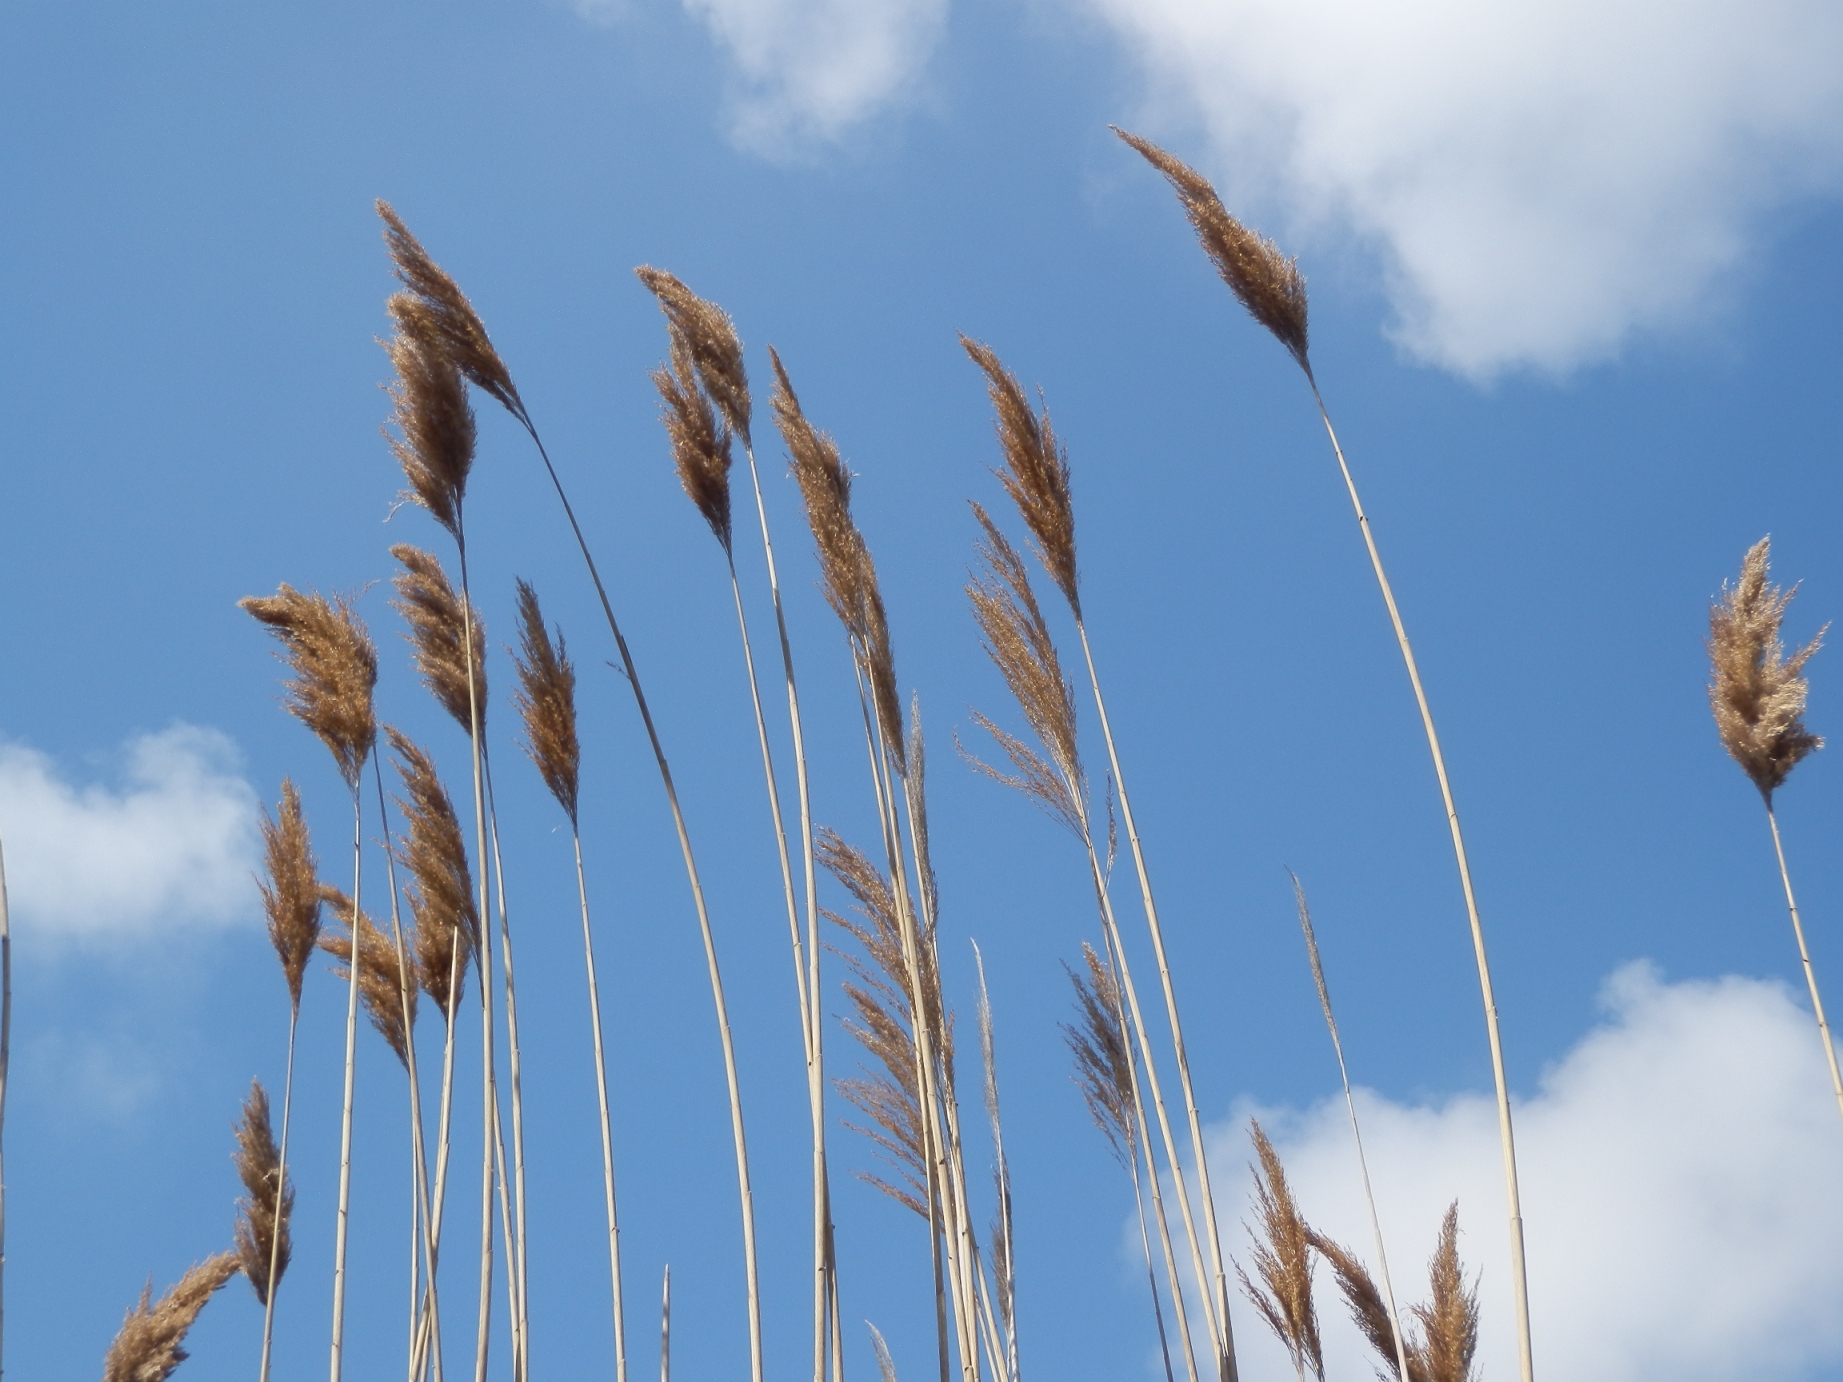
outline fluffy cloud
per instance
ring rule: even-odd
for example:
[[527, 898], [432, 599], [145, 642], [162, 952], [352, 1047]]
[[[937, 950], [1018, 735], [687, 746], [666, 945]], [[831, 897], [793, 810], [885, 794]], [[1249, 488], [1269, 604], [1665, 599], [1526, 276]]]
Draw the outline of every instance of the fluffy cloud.
[[[1581, 1382], [1792, 1377], [1843, 1356], [1843, 1177], [1843, 1138], [1814, 1022], [1780, 984], [1744, 979], [1664, 984], [1649, 966], [1635, 963], [1613, 974], [1602, 995], [1609, 1018], [1544, 1075], [1539, 1093], [1516, 1109], [1537, 1370]], [[1482, 1275], [1482, 1373], [1496, 1379], [1517, 1375], [1494, 1101], [1469, 1095], [1437, 1107], [1407, 1106], [1360, 1094], [1359, 1107], [1399, 1300], [1425, 1298], [1425, 1264], [1447, 1203], [1459, 1199], [1465, 1264]], [[1303, 1209], [1320, 1227], [1374, 1262], [1342, 1097], [1300, 1114], [1258, 1111], [1285, 1161]], [[1372, 1369], [1324, 1273], [1320, 1299], [1330, 1374], [1360, 1378]], [[1248, 1382], [1280, 1382], [1294, 1375], [1289, 1359], [1245, 1308], [1239, 1317]], [[1239, 1200], [1250, 1156], [1243, 1123], [1217, 1130], [1211, 1160]]]
[[948, 0], [682, 0], [686, 10], [704, 24], [728, 55], [738, 79], [733, 98], [733, 133], [739, 144], [775, 155], [806, 141], [832, 141], [909, 93], [942, 33]]
[[1520, 366], [1555, 372], [1612, 355], [1634, 332], [1681, 323], [1746, 259], [1764, 214], [1803, 193], [1837, 187], [1843, 170], [1843, 9], [1825, 0], [1509, 0], [1484, 5], [1442, 0], [1083, 0], [1113, 25], [1142, 62], [1154, 92], [1153, 127], [1200, 118], [1209, 140], [1204, 165], [1222, 176], [1225, 196], [1262, 220], [1277, 214], [1290, 239], [1316, 230], [1351, 233], [1382, 256], [1400, 344], [1417, 357], [1480, 379]]
[[221, 925], [253, 914], [258, 810], [255, 793], [238, 774], [239, 756], [232, 741], [213, 730], [179, 725], [124, 745], [119, 786], [75, 786], [47, 755], [17, 744], [0, 742], [0, 841], [4, 841], [6, 876], [14, 924], [23, 930], [75, 939], [102, 939], [162, 928]]

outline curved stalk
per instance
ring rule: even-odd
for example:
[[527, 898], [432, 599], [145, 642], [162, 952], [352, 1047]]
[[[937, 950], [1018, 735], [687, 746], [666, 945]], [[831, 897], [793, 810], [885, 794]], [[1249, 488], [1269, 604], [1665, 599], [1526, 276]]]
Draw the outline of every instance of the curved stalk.
[[611, 1276], [614, 1343], [616, 1359], [616, 1382], [626, 1382], [626, 1357], [618, 1224], [616, 1204], [610, 1112], [598, 986], [580, 836], [574, 825], [572, 831], [583, 928], [583, 940], [594, 1048], [604, 1172], [605, 1207], [608, 1226]]
[[1839, 1063], [1824, 1012], [1813, 966], [1809, 956], [1798, 909], [1790, 881], [1775, 813], [1769, 796], [1766, 807], [1778, 864], [1803, 969], [1813, 1003], [1816, 1020], [1827, 1058], [1834, 1092], [1840, 1108], [1843, 1112], [1843, 1073], [1839, 1073]]

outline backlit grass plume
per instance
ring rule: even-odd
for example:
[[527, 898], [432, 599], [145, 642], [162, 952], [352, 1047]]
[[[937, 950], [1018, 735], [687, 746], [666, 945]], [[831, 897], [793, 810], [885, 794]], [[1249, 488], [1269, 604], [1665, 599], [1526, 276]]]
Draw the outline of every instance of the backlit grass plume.
[[362, 1005], [375, 1028], [408, 1071], [408, 1050], [417, 1013], [416, 988], [402, 988], [398, 953], [392, 942], [361, 909], [355, 909], [350, 898], [334, 885], [322, 885], [322, 896], [343, 932], [324, 933], [319, 947], [340, 962], [335, 972], [342, 980], [349, 980], [356, 932], [358, 960], [358, 984]]
[[259, 881], [269, 936], [282, 966], [293, 1010], [298, 1012], [306, 966], [318, 939], [322, 903], [317, 888], [319, 874], [298, 792], [291, 780], [284, 779], [278, 813], [273, 819], [265, 814], [261, 823], [267, 878]]
[[535, 590], [524, 580], [516, 582], [521, 654], [516, 663], [520, 686], [514, 698], [526, 732], [526, 749], [549, 790], [575, 826], [578, 815], [580, 756], [574, 696], [576, 679], [560, 630], [554, 643], [544, 621]]
[[409, 827], [397, 844], [397, 858], [411, 873], [407, 894], [414, 925], [414, 942], [420, 985], [450, 1021], [459, 1004], [466, 968], [474, 957], [479, 934], [479, 915], [462, 830], [450, 798], [428, 753], [395, 728], [386, 730], [405, 795], [396, 799]]
[[185, 1336], [209, 1300], [239, 1270], [238, 1254], [225, 1252], [191, 1267], [157, 1303], [151, 1303], [151, 1285], [145, 1290], [138, 1304], [129, 1311], [104, 1360], [103, 1382], [164, 1382], [188, 1356], [182, 1345]]
[[397, 293], [386, 304], [397, 330], [385, 347], [397, 376], [389, 389], [397, 435], [389, 438], [391, 449], [402, 468], [409, 486], [405, 497], [424, 508], [459, 542], [463, 540], [462, 509], [476, 444], [476, 425], [463, 374], [446, 350], [434, 310], [423, 300], [408, 293]]
[[[389, 549], [404, 569], [393, 579], [398, 598], [392, 603], [408, 624], [416, 669], [433, 696], [464, 731], [475, 714], [483, 724], [486, 714], [485, 632], [478, 611], [454, 588], [437, 558], [431, 553], [404, 542]], [[468, 657], [471, 640], [473, 683], [470, 691]]]
[[1348, 1250], [1315, 1230], [1310, 1231], [1311, 1247], [1328, 1261], [1354, 1321], [1387, 1371], [1384, 1376], [1402, 1379], [1401, 1358], [1405, 1358], [1407, 1382], [1476, 1382], [1474, 1362], [1478, 1339], [1478, 1283], [1467, 1286], [1457, 1246], [1458, 1218], [1456, 1201], [1444, 1215], [1439, 1241], [1429, 1263], [1430, 1298], [1410, 1311], [1419, 1326], [1418, 1337], [1405, 1337], [1399, 1351], [1392, 1331], [1390, 1312], [1366, 1267]]
[[1324, 1365], [1318, 1323], [1312, 1294], [1313, 1252], [1309, 1229], [1291, 1195], [1282, 1164], [1258, 1122], [1250, 1120], [1250, 1133], [1260, 1162], [1254, 1180], [1257, 1223], [1249, 1229], [1258, 1282], [1251, 1280], [1243, 1269], [1236, 1268], [1246, 1295], [1291, 1355], [1300, 1379], [1309, 1374], [1324, 1382]]
[[1822, 643], [1823, 631], [1787, 658], [1780, 634], [1783, 617], [1795, 593], [1769, 583], [1770, 538], [1762, 538], [1745, 556], [1737, 583], [1724, 587], [1722, 599], [1711, 608], [1708, 647], [1712, 670], [1709, 698], [1722, 744], [1768, 801], [1801, 759], [1823, 746], [1823, 739], [1808, 730], [1802, 720], [1809, 688], [1802, 669]]
[[1283, 344], [1309, 376], [1311, 372], [1308, 356], [1308, 319], [1305, 285], [1294, 260], [1285, 256], [1274, 243], [1247, 228], [1226, 210], [1211, 183], [1191, 167], [1151, 142], [1116, 127], [1113, 131], [1169, 179], [1205, 250], [1223, 280], [1250, 314]]
[[396, 274], [421, 307], [419, 334], [435, 344], [469, 381], [502, 403], [508, 410], [521, 417], [524, 409], [513, 380], [490, 340], [478, 314], [451, 277], [438, 266], [388, 203], [380, 199], [375, 206], [386, 227], [385, 238]]
[[366, 628], [344, 597], [329, 599], [316, 593], [303, 593], [284, 583], [273, 597], [244, 597], [238, 605], [268, 627], [283, 645], [282, 657], [294, 675], [286, 684], [286, 707], [326, 744], [348, 786], [356, 792], [359, 773], [376, 740], [373, 694], [378, 674], [377, 652]]
[[635, 274], [656, 297], [669, 322], [676, 346], [682, 342], [705, 392], [746, 447], [751, 444], [751, 403], [741, 343], [733, 321], [719, 305], [698, 296], [672, 273], [645, 265], [636, 268]]
[[271, 1123], [268, 1095], [259, 1082], [253, 1081], [236, 1129], [237, 1148], [232, 1160], [248, 1196], [239, 1202], [234, 1236], [238, 1266], [265, 1307], [286, 1270], [291, 1256], [290, 1220], [295, 1192], [285, 1173]]
[[650, 376], [661, 398], [661, 419], [667, 432], [681, 484], [727, 553], [731, 551], [732, 527], [729, 473], [732, 462], [729, 426], [719, 420], [709, 399], [699, 387], [689, 344], [680, 333], [672, 333], [670, 362], [655, 369]]

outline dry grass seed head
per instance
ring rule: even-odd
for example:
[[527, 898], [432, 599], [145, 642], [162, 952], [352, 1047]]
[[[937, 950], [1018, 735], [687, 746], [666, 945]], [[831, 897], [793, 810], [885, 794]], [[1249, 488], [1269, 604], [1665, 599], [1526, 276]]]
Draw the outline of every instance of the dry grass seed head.
[[413, 982], [405, 989], [402, 961], [394, 944], [361, 909], [354, 917], [353, 901], [336, 886], [322, 884], [322, 895], [344, 933], [323, 934], [319, 947], [340, 962], [334, 972], [343, 982], [351, 977], [353, 933], [356, 924], [359, 963], [358, 974], [359, 998], [372, 1024], [408, 1070], [408, 1045], [412, 1038], [417, 1008], [417, 989]]
[[479, 315], [451, 277], [438, 266], [387, 202], [379, 199], [375, 207], [386, 225], [385, 238], [397, 277], [427, 309], [430, 328], [446, 356], [465, 377], [523, 420], [524, 410], [512, 377], [492, 345]]
[[1256, 1285], [1241, 1268], [1237, 1269], [1245, 1293], [1264, 1320], [1291, 1352], [1301, 1376], [1307, 1368], [1322, 1382], [1325, 1370], [1312, 1289], [1313, 1263], [1311, 1233], [1292, 1198], [1281, 1162], [1257, 1121], [1251, 1120], [1251, 1135], [1261, 1165], [1255, 1176], [1256, 1227], [1248, 1229], [1253, 1243], [1251, 1255], [1262, 1284]]
[[661, 398], [661, 420], [667, 432], [681, 485], [728, 554], [731, 550], [732, 526], [729, 474], [732, 462], [730, 428], [719, 421], [710, 402], [697, 386], [691, 347], [681, 332], [673, 331], [670, 362], [655, 369], [650, 376]]
[[[1400, 1377], [1400, 1363], [1396, 1351], [1391, 1317], [1382, 1295], [1367, 1269], [1352, 1252], [1315, 1230], [1308, 1229], [1311, 1246], [1328, 1262], [1353, 1319], [1377, 1356], [1387, 1367], [1389, 1376]], [[1416, 1350], [1404, 1340], [1410, 1375], [1408, 1382], [1426, 1382]]]
[[1308, 376], [1312, 373], [1308, 356], [1307, 295], [1295, 260], [1287, 258], [1273, 242], [1246, 228], [1226, 210], [1212, 185], [1202, 175], [1152, 142], [1115, 127], [1114, 132], [1168, 178], [1177, 193], [1201, 243], [1225, 283], [1254, 318], [1268, 329], [1288, 350]]
[[432, 308], [409, 293], [396, 293], [386, 302], [398, 333], [384, 345], [397, 377], [388, 389], [398, 436], [386, 435], [408, 483], [405, 498], [425, 508], [458, 543], [463, 540], [462, 509], [476, 444], [475, 420], [463, 376], [444, 348]]
[[330, 600], [316, 593], [304, 594], [283, 583], [274, 597], [244, 597], [238, 605], [270, 628], [283, 646], [282, 657], [294, 674], [286, 684], [286, 708], [312, 730], [329, 748], [347, 785], [356, 791], [358, 776], [376, 741], [376, 724], [373, 697], [378, 671], [377, 652], [368, 632], [348, 601], [341, 597]]
[[1430, 1263], [1430, 1303], [1413, 1307], [1422, 1328], [1425, 1342], [1410, 1351], [1410, 1369], [1418, 1362], [1424, 1372], [1424, 1382], [1474, 1382], [1473, 1362], [1478, 1340], [1479, 1315], [1476, 1282], [1468, 1290], [1457, 1251], [1458, 1215], [1455, 1201], [1444, 1216], [1440, 1239]]
[[1131, 1052], [1124, 1021], [1120, 990], [1109, 966], [1085, 940], [1082, 947], [1086, 976], [1064, 965], [1075, 992], [1079, 1017], [1075, 1024], [1060, 1024], [1075, 1064], [1075, 1080], [1096, 1126], [1103, 1132], [1115, 1157], [1125, 1167], [1132, 1168], [1136, 1160], [1138, 1128]]
[[[484, 625], [477, 610], [455, 590], [435, 555], [407, 543], [393, 546], [390, 553], [406, 568], [393, 581], [399, 597], [392, 603], [409, 626], [416, 669], [431, 693], [464, 731], [470, 731], [470, 722], [477, 716], [480, 727], [485, 724], [487, 701]], [[471, 660], [472, 682], [468, 679]]]
[[[232, 1160], [248, 1197], [239, 1201], [234, 1236], [238, 1264], [262, 1304], [267, 1304], [272, 1285], [278, 1285], [291, 1259], [290, 1222], [294, 1199], [293, 1185], [284, 1179], [279, 1153], [273, 1133], [268, 1096], [259, 1081], [253, 1081], [236, 1129], [237, 1148]], [[270, 1273], [271, 1260], [274, 1264], [273, 1282]]]
[[284, 779], [277, 817], [271, 818], [265, 813], [261, 824], [268, 880], [259, 882], [269, 935], [282, 966], [289, 991], [292, 1011], [298, 1013], [305, 971], [320, 930], [321, 903], [318, 891], [318, 863], [314, 856], [298, 792], [290, 779]]
[[636, 275], [657, 298], [674, 335], [683, 338], [705, 393], [722, 413], [732, 430], [742, 437], [745, 447], [751, 446], [751, 404], [742, 346], [732, 318], [715, 303], [699, 297], [672, 273], [644, 265], [635, 269]]
[[574, 700], [575, 676], [560, 630], [553, 643], [543, 619], [536, 592], [526, 581], [517, 581], [521, 655], [514, 658], [520, 684], [515, 701], [526, 731], [526, 749], [550, 791], [568, 815], [573, 827], [577, 826], [580, 756]]
[[1770, 804], [1771, 796], [1801, 759], [1824, 744], [1822, 738], [1808, 731], [1802, 719], [1809, 689], [1802, 668], [1820, 646], [1824, 630], [1788, 658], [1779, 634], [1784, 614], [1796, 591], [1773, 586], [1768, 580], [1769, 538], [1763, 538], [1747, 552], [1737, 584], [1724, 587], [1723, 598], [1711, 608], [1708, 647], [1712, 670], [1709, 698], [1722, 743]]
[[136, 1306], [130, 1309], [104, 1360], [103, 1382], [164, 1382], [189, 1355], [182, 1346], [186, 1334], [210, 1298], [239, 1270], [238, 1255], [226, 1252], [191, 1267], [157, 1303], [151, 1303], [151, 1283]]
[[397, 799], [409, 826], [396, 845], [397, 856], [412, 875], [406, 892], [413, 920], [416, 972], [422, 989], [449, 1019], [459, 1004], [466, 969], [475, 952], [479, 931], [478, 914], [461, 827], [449, 797], [428, 754], [394, 728], [386, 729], [406, 795]]
[[996, 414], [996, 429], [1005, 461], [1005, 467], [995, 472], [1034, 536], [1036, 555], [1071, 605], [1072, 612], [1081, 617], [1070, 474], [1066, 453], [1054, 434], [1047, 408], [1034, 413], [1023, 389], [990, 348], [961, 335], [961, 345], [987, 376], [989, 394]]

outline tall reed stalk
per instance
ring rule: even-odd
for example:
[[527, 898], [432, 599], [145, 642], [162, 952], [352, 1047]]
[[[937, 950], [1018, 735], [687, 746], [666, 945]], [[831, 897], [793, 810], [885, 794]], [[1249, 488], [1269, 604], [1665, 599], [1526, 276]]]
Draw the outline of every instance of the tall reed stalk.
[[[1452, 842], [1478, 971], [1497, 1098], [1521, 1378], [1532, 1382], [1533, 1369], [1524, 1242], [1513, 1127], [1496, 1004], [1466, 848], [1440, 742], [1410, 642], [1372, 530], [1310, 365], [1305, 285], [1293, 261], [1286, 259], [1276, 246], [1246, 228], [1226, 211], [1211, 184], [1187, 165], [1143, 138], [1115, 129], [1117, 134], [1171, 181], [1202, 244], [1225, 283], [1254, 318], [1278, 339], [1302, 370], [1335, 455], [1404, 662], [1425, 733]], [[1122, 788], [1123, 817], [1130, 821]]]
[[1800, 760], [1824, 745], [1802, 722], [1809, 689], [1802, 668], [1821, 645], [1825, 629], [1787, 658], [1780, 634], [1784, 613], [1796, 590], [1782, 590], [1768, 582], [1770, 538], [1763, 538], [1745, 555], [1739, 579], [1710, 610], [1711, 706], [1722, 742], [1759, 791], [1765, 808], [1785, 898], [1839, 1109], [1843, 1113], [1843, 1080], [1795, 898], [1774, 807], [1774, 795]]
[[763, 1369], [760, 1300], [752, 1192], [736, 1062], [718, 960], [701, 881], [675, 784], [633, 660], [574, 510], [539, 433], [505, 365], [492, 344], [477, 313], [451, 277], [439, 268], [388, 204], [379, 201], [377, 210], [386, 223], [386, 238], [396, 273], [416, 305], [418, 328], [466, 380], [504, 406], [531, 439], [551, 481], [591, 578], [620, 658], [622, 672], [633, 693], [666, 794], [692, 894], [707, 964], [725, 1066], [741, 1209], [750, 1336], [752, 1382], [761, 1382]]

